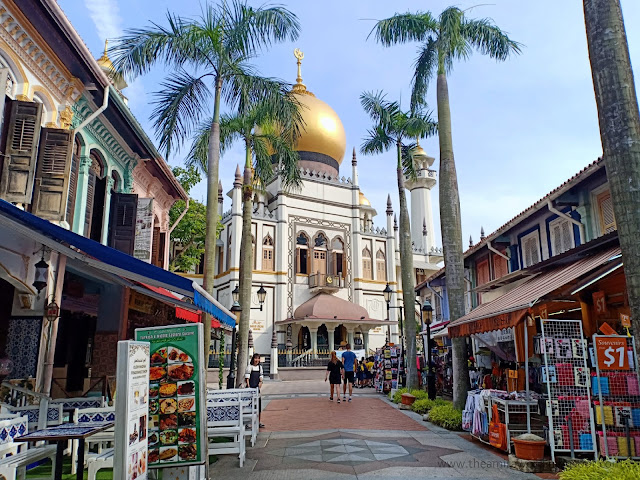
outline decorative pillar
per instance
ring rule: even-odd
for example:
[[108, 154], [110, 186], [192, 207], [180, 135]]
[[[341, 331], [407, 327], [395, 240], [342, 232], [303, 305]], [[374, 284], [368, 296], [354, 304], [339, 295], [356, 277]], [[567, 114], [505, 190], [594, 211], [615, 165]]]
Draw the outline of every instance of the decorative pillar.
[[365, 356], [368, 356], [369, 338], [369, 329], [365, 327], [361, 330], [363, 330], [363, 345], [365, 352]]
[[80, 162], [78, 172], [77, 186], [74, 217], [72, 231], [80, 235], [84, 235], [84, 227], [86, 211], [86, 201], [88, 186], [89, 171], [92, 161], [89, 155], [84, 155], [80, 157]]
[[335, 326], [332, 328], [327, 327], [328, 337], [329, 350], [330, 352], [334, 350], [335, 350], [335, 337], [334, 339], [335, 333]]
[[[239, 269], [239, 257], [241, 240], [242, 218], [242, 195], [243, 175], [238, 164], [235, 174], [232, 195], [232, 217], [230, 226], [232, 233], [231, 257], [229, 260], [229, 267], [233, 269]], [[237, 270], [232, 276], [232, 280], [237, 280], [239, 277]]]
[[312, 325], [309, 329], [311, 337], [312, 358], [315, 359], [317, 358], [317, 327]]
[[348, 337], [348, 342], [351, 346], [352, 350], [354, 347], [354, 330], [353, 328], [349, 328], [347, 329]]
[[114, 180], [112, 176], [108, 175], [106, 179], [106, 185], [105, 200], [101, 241], [102, 245], [107, 245], [109, 232], [110, 216], [110, 211], [112, 190], [114, 185]]

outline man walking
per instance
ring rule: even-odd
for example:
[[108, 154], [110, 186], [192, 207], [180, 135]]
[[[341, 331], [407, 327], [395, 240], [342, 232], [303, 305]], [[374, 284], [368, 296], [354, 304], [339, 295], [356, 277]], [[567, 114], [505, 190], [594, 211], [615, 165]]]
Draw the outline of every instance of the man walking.
[[346, 349], [347, 351], [342, 354], [342, 360], [344, 368], [344, 376], [343, 397], [343, 401], [347, 401], [346, 395], [347, 385], [348, 383], [349, 389], [349, 397], [348, 401], [351, 402], [355, 372], [357, 367], [357, 358], [354, 352], [351, 351], [351, 345], [347, 342]]

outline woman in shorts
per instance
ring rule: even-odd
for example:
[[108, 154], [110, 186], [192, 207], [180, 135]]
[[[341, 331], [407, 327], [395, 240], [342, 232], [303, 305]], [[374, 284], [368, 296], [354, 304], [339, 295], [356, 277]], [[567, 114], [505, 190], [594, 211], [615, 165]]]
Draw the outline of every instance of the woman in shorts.
[[334, 388], [337, 396], [337, 403], [340, 403], [340, 387], [344, 373], [344, 368], [342, 362], [338, 359], [335, 351], [331, 351], [331, 358], [328, 363], [325, 378], [325, 383], [329, 377], [330, 387], [330, 401], [333, 401], [334, 393]]

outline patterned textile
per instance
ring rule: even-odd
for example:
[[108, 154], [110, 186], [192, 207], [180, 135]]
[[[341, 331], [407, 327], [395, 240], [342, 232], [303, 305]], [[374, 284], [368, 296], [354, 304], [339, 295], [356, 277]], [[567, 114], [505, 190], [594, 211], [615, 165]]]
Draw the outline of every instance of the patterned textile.
[[6, 352], [8, 357], [13, 361], [13, 368], [11, 373], [8, 377], [12, 379], [35, 377], [36, 373], [42, 325], [43, 320], [42, 317], [25, 317], [23, 318], [11, 318], [9, 321]]
[[[118, 340], [118, 332], [96, 332], [94, 339], [94, 343], [91, 366], [92, 372], [92, 378], [99, 378], [105, 376], [115, 375], [116, 369], [116, 355], [114, 355]], [[103, 405], [98, 405], [94, 407], [77, 407], [80, 408], [97, 408]]]
[[239, 414], [240, 408], [236, 405], [214, 406], [209, 404], [207, 407], [207, 422], [226, 422], [235, 421], [239, 420]]

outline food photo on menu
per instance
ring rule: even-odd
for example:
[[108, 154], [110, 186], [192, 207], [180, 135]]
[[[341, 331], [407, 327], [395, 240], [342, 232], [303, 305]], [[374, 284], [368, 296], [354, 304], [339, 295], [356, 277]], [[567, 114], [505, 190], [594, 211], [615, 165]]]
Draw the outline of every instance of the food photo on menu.
[[191, 356], [179, 348], [168, 346], [157, 349], [150, 356], [150, 383], [148, 392], [149, 400], [148, 464], [157, 464], [196, 460], [198, 452], [197, 448], [196, 386], [194, 379], [195, 369]]

